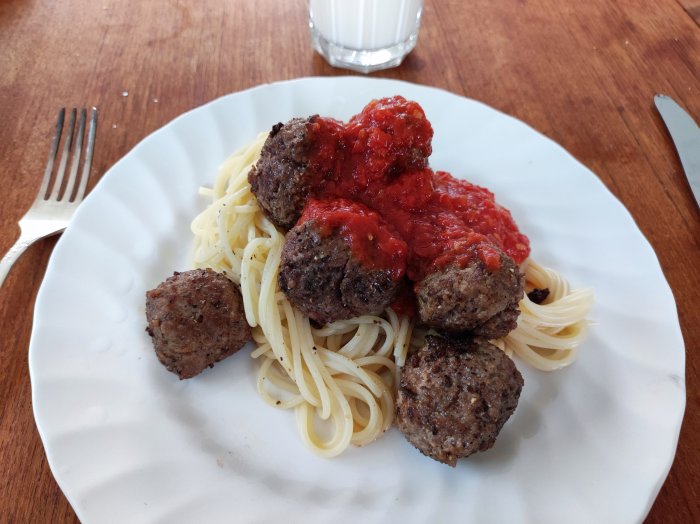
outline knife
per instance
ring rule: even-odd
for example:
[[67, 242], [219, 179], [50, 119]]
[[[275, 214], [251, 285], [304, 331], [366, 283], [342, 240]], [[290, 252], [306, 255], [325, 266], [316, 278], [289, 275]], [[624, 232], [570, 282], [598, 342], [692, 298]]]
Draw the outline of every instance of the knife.
[[655, 104], [671, 136], [697, 204], [700, 208], [700, 128], [694, 120], [671, 98], [665, 95], [659, 94], [654, 97]]

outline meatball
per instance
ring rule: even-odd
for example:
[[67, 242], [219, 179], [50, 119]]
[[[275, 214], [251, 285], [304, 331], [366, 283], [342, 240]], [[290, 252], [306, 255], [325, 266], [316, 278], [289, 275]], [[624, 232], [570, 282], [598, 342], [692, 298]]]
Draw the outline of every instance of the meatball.
[[474, 335], [490, 339], [500, 338], [506, 335], [516, 327], [519, 312], [518, 305], [524, 293], [523, 276], [515, 262], [505, 254], [500, 253], [500, 268], [490, 271], [478, 256], [470, 257], [467, 267], [458, 267], [451, 265], [430, 274], [415, 286], [419, 316], [422, 322], [442, 333], [455, 334], [470, 332]]
[[371, 156], [371, 162], [366, 163], [380, 171], [383, 176], [392, 176], [406, 171], [421, 170], [428, 166], [428, 159], [432, 151], [433, 129], [420, 105], [401, 96], [396, 96], [388, 98], [376, 99], [368, 103], [361, 112], [350, 119], [346, 127], [348, 135], [352, 138], [353, 144], [352, 151], [358, 152], [363, 156]]
[[293, 305], [310, 318], [320, 324], [356, 317], [363, 314], [378, 314], [390, 304], [398, 291], [399, 283], [392, 279], [388, 271], [367, 268], [354, 257], [347, 241], [336, 231], [328, 235], [322, 235], [315, 222], [311, 220], [297, 226], [288, 232], [283, 250], [279, 278], [279, 286]]
[[298, 219], [308, 198], [318, 189], [322, 181], [333, 168], [332, 158], [327, 158], [327, 165], [321, 164], [310, 166], [309, 159], [312, 153], [321, 147], [333, 152], [337, 145], [334, 139], [336, 135], [331, 130], [339, 124], [334, 121], [313, 116], [308, 118], [295, 118], [284, 124], [278, 123], [272, 129], [261, 151], [261, 157], [249, 173], [248, 178], [253, 193], [263, 211], [275, 225], [286, 231], [292, 228]]
[[[284, 124], [278, 123], [272, 129], [261, 151], [261, 157], [249, 173], [248, 180], [261, 208], [274, 224], [285, 231], [292, 228], [300, 216], [307, 200], [312, 196], [347, 196], [348, 191], [357, 195], [369, 190], [373, 181], [383, 183], [406, 171], [419, 171], [428, 167], [433, 130], [419, 104], [398, 97], [373, 101], [346, 124], [333, 119], [316, 115], [306, 118], [295, 118]], [[343, 189], [340, 194], [333, 193], [341, 178], [353, 187]], [[360, 164], [363, 171], [359, 174], [352, 171]]]
[[465, 339], [457, 341], [435, 336], [427, 336], [425, 346], [409, 356], [402, 371], [396, 406], [396, 421], [398, 428], [410, 443], [426, 456], [454, 467], [458, 459], [492, 447], [501, 429], [516, 408], [523, 385], [523, 379], [513, 362], [505, 353], [483, 339]]
[[156, 287], [146, 293], [146, 316], [148, 324], [146, 330], [151, 337], [158, 359], [169, 370], [177, 374], [181, 379], [190, 378], [237, 351], [251, 339], [251, 329], [246, 321], [240, 289], [225, 276], [210, 269], [199, 269], [174, 274]]

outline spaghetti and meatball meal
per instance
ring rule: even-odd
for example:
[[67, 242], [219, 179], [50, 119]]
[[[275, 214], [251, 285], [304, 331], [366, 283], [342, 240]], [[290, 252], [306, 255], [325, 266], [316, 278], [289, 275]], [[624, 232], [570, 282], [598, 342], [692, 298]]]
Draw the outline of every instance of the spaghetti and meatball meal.
[[193, 222], [193, 270], [176, 273], [147, 294], [147, 327], [160, 362], [181, 378], [190, 378], [254, 340], [252, 356], [260, 362], [256, 388], [268, 405], [293, 410], [303, 443], [323, 457], [337, 456], [351, 444], [359, 447], [373, 441], [394, 424], [419, 452], [453, 467], [459, 459], [492, 447], [500, 430], [516, 409], [524, 381], [511, 356], [542, 370], [554, 370], [571, 364], [584, 337], [593, 294], [588, 290], [572, 290], [557, 273], [531, 260], [529, 240], [518, 228], [510, 212], [495, 202], [493, 192], [429, 167], [433, 129], [419, 104], [399, 96], [372, 101], [346, 123], [316, 115], [278, 124], [232, 155], [221, 167], [212, 189], [200, 190], [212, 202]]

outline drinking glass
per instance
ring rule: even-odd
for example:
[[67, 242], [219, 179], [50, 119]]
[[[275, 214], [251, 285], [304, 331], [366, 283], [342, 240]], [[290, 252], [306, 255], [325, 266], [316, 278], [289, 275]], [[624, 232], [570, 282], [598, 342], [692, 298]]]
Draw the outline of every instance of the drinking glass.
[[309, 0], [309, 25], [313, 47], [332, 65], [365, 73], [397, 66], [416, 45], [424, 0]]

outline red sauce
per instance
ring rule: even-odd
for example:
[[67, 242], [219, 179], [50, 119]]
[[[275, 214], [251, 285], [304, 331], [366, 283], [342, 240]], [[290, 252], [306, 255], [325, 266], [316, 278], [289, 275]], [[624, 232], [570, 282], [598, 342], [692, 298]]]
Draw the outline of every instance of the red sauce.
[[336, 231], [347, 241], [354, 256], [366, 267], [371, 269], [388, 270], [392, 280], [400, 280], [405, 275], [408, 249], [406, 242], [400, 238], [392, 226], [385, 221], [378, 213], [359, 203], [346, 199], [317, 200], [312, 198], [307, 203], [300, 218], [299, 224], [314, 219], [321, 235], [326, 236]]
[[477, 255], [491, 271], [500, 268], [499, 248], [519, 264], [529, 256], [529, 241], [518, 229], [509, 211], [498, 205], [489, 190], [455, 178], [446, 172], [434, 171], [427, 166], [427, 159], [431, 152], [432, 128], [421, 107], [416, 103], [398, 96], [371, 102], [346, 124], [316, 116], [310, 126], [313, 142], [309, 164], [317, 179], [315, 198], [309, 201], [299, 223], [312, 219], [319, 221], [328, 233], [337, 227], [349, 242], [355, 255], [370, 267], [388, 269], [397, 280], [405, 272], [411, 281], [417, 282], [436, 269], [450, 265], [464, 266]]

